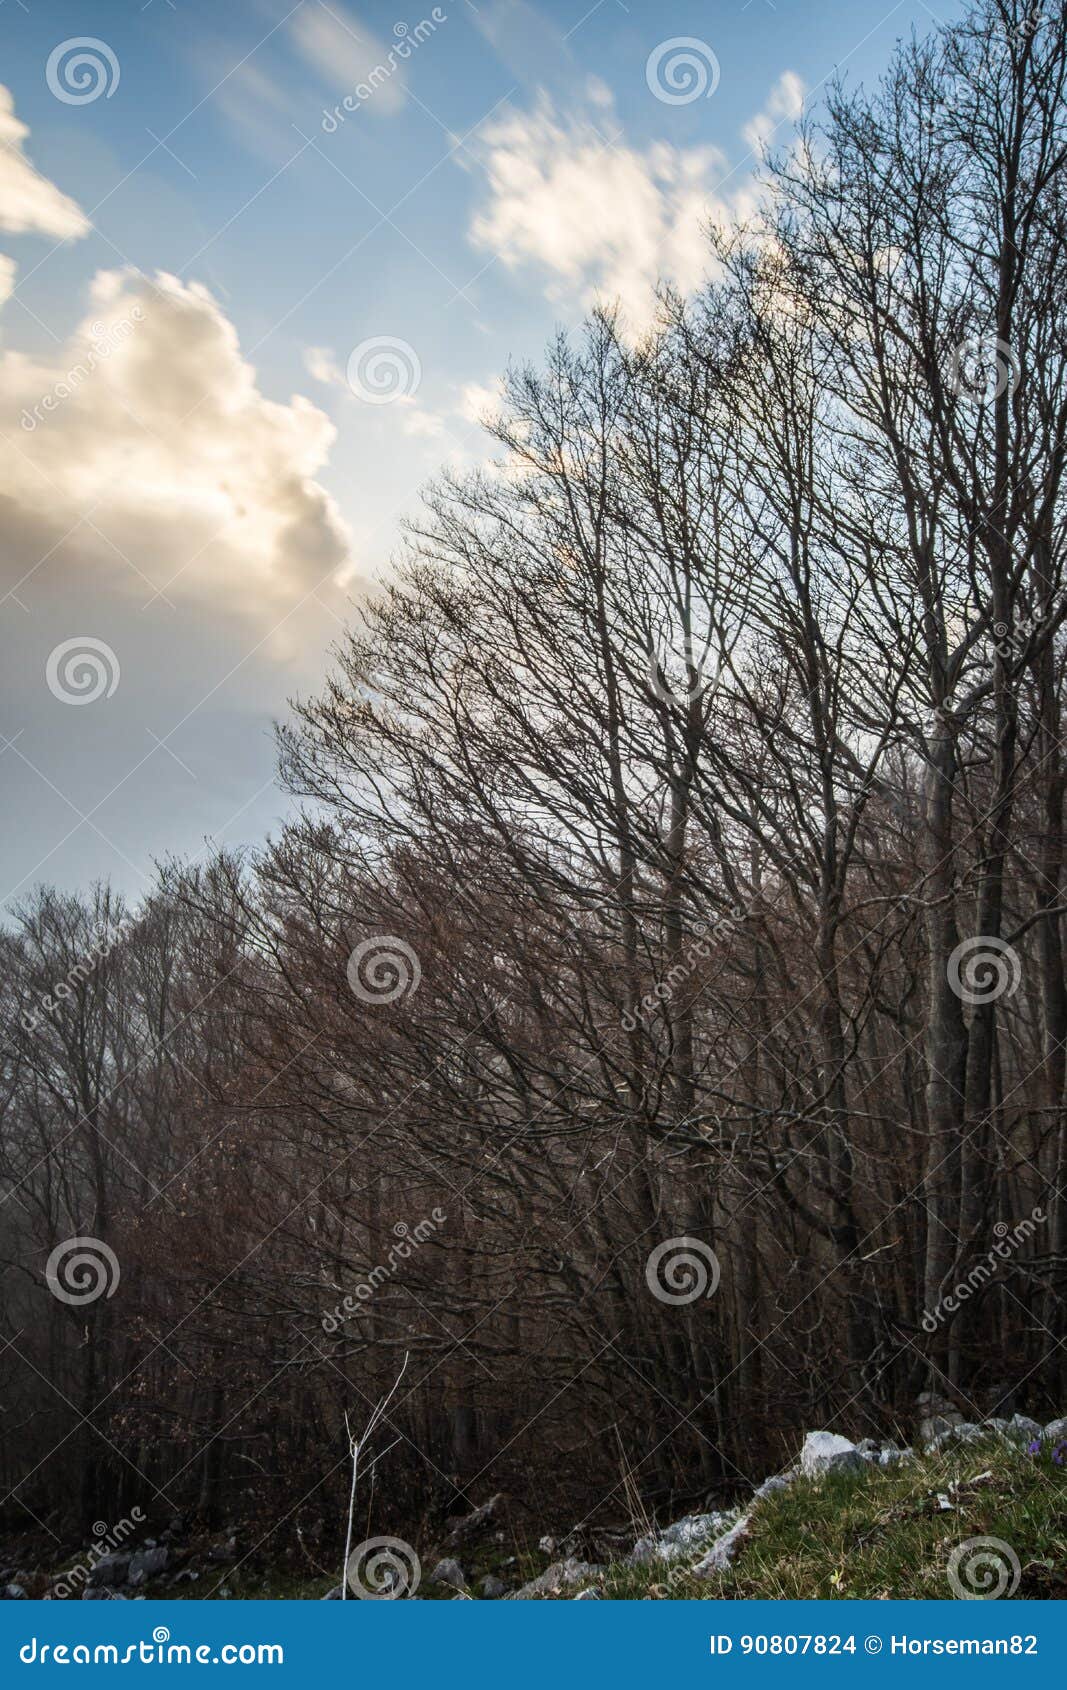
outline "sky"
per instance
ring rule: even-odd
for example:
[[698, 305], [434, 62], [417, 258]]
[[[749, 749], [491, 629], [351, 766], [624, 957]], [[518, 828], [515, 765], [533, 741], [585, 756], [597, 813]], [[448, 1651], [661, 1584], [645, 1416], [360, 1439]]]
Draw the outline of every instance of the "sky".
[[0, 0], [0, 920], [41, 881], [70, 890], [106, 878], [135, 900], [150, 888], [154, 860], [260, 843], [292, 809], [275, 780], [272, 724], [318, 685], [360, 599], [387, 575], [404, 517], [439, 468], [474, 466], [492, 451], [480, 426], [508, 362], [535, 359], [557, 327], [576, 328], [594, 301], [619, 299], [635, 334], [650, 320], [658, 280], [692, 290], [706, 273], [705, 222], [746, 216], [762, 148], [788, 145], [801, 108], [818, 104], [833, 74], [872, 81], [902, 35], [924, 33], [956, 8], [917, 0], [724, 0], [712, 5], [650, 0], [455, 0], [344, 4], [333, 0]]

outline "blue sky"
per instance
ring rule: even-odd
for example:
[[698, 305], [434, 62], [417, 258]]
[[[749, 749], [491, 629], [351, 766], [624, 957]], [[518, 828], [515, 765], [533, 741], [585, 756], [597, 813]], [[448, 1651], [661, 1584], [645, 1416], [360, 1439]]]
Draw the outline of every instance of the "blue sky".
[[[657, 274], [694, 287], [703, 269], [702, 217], [744, 215], [761, 140], [787, 145], [801, 100], [816, 101], [836, 67], [868, 80], [885, 64], [896, 38], [950, 16], [946, 5], [734, 0], [718, 5], [499, 0], [344, 5], [322, 0], [138, 0], [69, 4], [2, 0], [0, 29], [0, 425], [4, 446], [0, 556], [0, 774], [5, 784], [0, 897], [8, 906], [39, 879], [70, 887], [108, 875], [135, 897], [147, 884], [153, 856], [257, 841], [285, 815], [286, 800], [274, 785], [270, 725], [293, 693], [313, 689], [354, 600], [387, 569], [401, 516], [439, 465], [475, 463], [486, 450], [476, 421], [509, 359], [536, 356], [556, 324], [576, 325], [593, 298], [620, 295], [635, 327], [646, 319]], [[683, 37], [704, 92], [667, 101], [656, 94]], [[68, 42], [90, 36], [88, 82], [79, 80]], [[77, 671], [78, 642], [89, 642], [89, 667]]]

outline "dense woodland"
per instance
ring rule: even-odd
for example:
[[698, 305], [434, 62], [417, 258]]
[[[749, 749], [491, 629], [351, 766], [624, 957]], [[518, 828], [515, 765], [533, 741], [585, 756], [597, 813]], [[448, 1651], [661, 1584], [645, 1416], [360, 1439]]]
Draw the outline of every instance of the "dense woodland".
[[[487, 469], [434, 484], [374, 602], [360, 609], [319, 698], [296, 701], [278, 741], [297, 820], [261, 850], [164, 865], [144, 902], [38, 891], [3, 932], [0, 1138], [2, 1522], [111, 1520], [131, 1506], [260, 1519], [268, 1547], [337, 1532], [345, 1492], [346, 1414], [359, 1423], [408, 1358], [367, 1518], [379, 1529], [411, 1525], [506, 1487], [531, 1507], [614, 1512], [762, 1476], [803, 1424], [871, 1432], [909, 1426], [924, 1389], [986, 1414], [1067, 1407], [1067, 985], [1064, 950], [1067, 406], [1067, 26], [1061, 11], [984, 0], [957, 25], [901, 47], [877, 89], [836, 88], [793, 146], [767, 163], [761, 207], [746, 227], [710, 230], [709, 285], [699, 298], [663, 297], [659, 329], [640, 340], [608, 312], [509, 377]], [[103, 1241], [122, 1272], [113, 1294], [73, 1303], [50, 1292], [46, 1265], [72, 1236]], [[657, 1245], [686, 1237], [704, 1248], [678, 1267], [664, 1301], [645, 1270]], [[720, 1270], [711, 1295], [683, 1296], [710, 1250]]]

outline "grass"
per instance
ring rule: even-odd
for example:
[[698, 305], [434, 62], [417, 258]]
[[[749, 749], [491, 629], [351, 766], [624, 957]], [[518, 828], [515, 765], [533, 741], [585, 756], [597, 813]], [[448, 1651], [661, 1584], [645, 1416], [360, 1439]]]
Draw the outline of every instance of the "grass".
[[1013, 1580], [1015, 1556], [1020, 1573], [1013, 1594], [1018, 1598], [1067, 1598], [1067, 1468], [1054, 1465], [1048, 1450], [1036, 1457], [994, 1441], [939, 1453], [896, 1468], [802, 1480], [764, 1499], [753, 1512], [751, 1533], [730, 1570], [705, 1582], [672, 1568], [611, 1568], [603, 1589], [606, 1597], [658, 1599], [946, 1599], [956, 1594], [949, 1579], [949, 1560], [957, 1546], [974, 1537], [996, 1537], [1010, 1553], [995, 1552], [1007, 1585]]

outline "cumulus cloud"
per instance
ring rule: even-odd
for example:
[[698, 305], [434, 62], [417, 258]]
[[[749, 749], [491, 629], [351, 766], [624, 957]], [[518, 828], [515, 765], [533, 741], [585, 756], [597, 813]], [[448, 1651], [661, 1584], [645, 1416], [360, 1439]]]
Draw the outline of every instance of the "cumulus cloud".
[[170, 599], [190, 598], [254, 617], [271, 615], [341, 567], [348, 549], [346, 529], [330, 496], [316, 479], [334, 440], [333, 423], [305, 397], [278, 404], [259, 391], [254, 369], [243, 359], [234, 327], [206, 288], [161, 273], [152, 280], [130, 271], [105, 271], [94, 277], [87, 314], [66, 345], [42, 360], [12, 350], [0, 355], [0, 425], [16, 447], [0, 463], [0, 498], [8, 517], [6, 572], [21, 580], [49, 551], [48, 577], [56, 568], [116, 577], [131, 588], [163, 589]]
[[[700, 284], [708, 269], [707, 224], [744, 216], [751, 207], [751, 180], [737, 178], [722, 151], [714, 145], [679, 147], [660, 141], [640, 150], [603, 132], [615, 122], [608, 89], [597, 83], [586, 91], [586, 109], [564, 117], [546, 97], [530, 110], [507, 109], [485, 128], [474, 150], [485, 175], [489, 195], [469, 228], [472, 242], [512, 269], [531, 266], [543, 272], [547, 297], [587, 308], [598, 300], [619, 301], [632, 328], [641, 331], [654, 320], [656, 285], [666, 281], [687, 292]], [[799, 116], [804, 92], [798, 77], [787, 71], [744, 133], [764, 137], [783, 120]]]
[[23, 143], [29, 132], [27, 126], [16, 117], [12, 95], [6, 87], [0, 85], [0, 228], [12, 233], [36, 232], [60, 238], [79, 238], [88, 232], [90, 223], [77, 204], [38, 172], [24, 152]]

